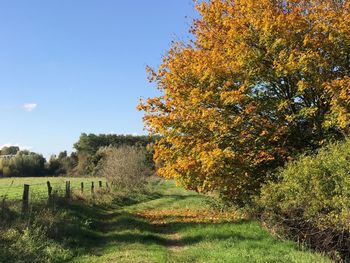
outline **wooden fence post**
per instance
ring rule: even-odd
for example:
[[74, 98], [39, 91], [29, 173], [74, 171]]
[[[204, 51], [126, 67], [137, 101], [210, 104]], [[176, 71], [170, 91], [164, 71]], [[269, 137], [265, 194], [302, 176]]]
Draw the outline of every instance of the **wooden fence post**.
[[52, 204], [52, 210], [55, 211], [56, 198], [58, 197], [58, 191], [56, 190], [54, 191], [53, 192], [51, 196]]
[[48, 196], [51, 197], [52, 191], [52, 187], [49, 181], [47, 181], [48, 192]]
[[81, 182], [81, 194], [85, 193], [84, 192], [84, 182]]
[[6, 207], [6, 201], [5, 203], [6, 198], [5, 196], [2, 200], [2, 204], [0, 214], [3, 213], [5, 213]]
[[91, 182], [91, 194], [94, 194], [94, 182]]
[[22, 201], [22, 212], [23, 214], [27, 212], [29, 208], [29, 185], [25, 184], [24, 183], [24, 187]]
[[48, 193], [48, 205], [49, 207], [53, 207], [53, 202], [52, 193], [52, 189], [53, 189], [49, 181], [47, 181]]
[[66, 181], [66, 188], [65, 197], [66, 199], [70, 199], [70, 193], [71, 195], [70, 188], [70, 181]]

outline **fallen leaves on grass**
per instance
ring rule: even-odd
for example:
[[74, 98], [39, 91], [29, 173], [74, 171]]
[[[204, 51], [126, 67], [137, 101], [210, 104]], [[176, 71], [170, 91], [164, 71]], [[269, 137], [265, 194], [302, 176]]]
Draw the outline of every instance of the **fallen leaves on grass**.
[[165, 224], [177, 222], [194, 223], [216, 223], [231, 222], [241, 220], [246, 218], [246, 215], [243, 213], [238, 211], [220, 212], [214, 212], [209, 210], [203, 209], [189, 210], [191, 209], [181, 210], [176, 210], [167, 209], [163, 210], [148, 210], [141, 212], [137, 213], [137, 215], [148, 220], [149, 221], [154, 224]]

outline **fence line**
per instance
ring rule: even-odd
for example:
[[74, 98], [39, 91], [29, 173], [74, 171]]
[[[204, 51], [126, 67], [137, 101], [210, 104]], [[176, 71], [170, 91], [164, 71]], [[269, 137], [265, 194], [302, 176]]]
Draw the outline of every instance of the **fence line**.
[[[38, 201], [47, 200], [47, 204], [49, 208], [55, 208], [55, 198], [59, 197], [59, 193], [67, 200], [71, 199], [74, 192], [81, 193], [79, 194], [83, 195], [89, 191], [84, 191], [84, 182], [80, 182], [80, 189], [78, 185], [71, 187], [71, 181], [67, 180], [65, 183], [65, 187], [61, 184], [55, 186], [55, 183], [52, 184], [50, 181], [44, 183], [28, 184], [24, 184], [21, 186], [12, 187], [13, 181], [10, 186], [6, 188], [4, 187], [0, 189], [7, 189], [7, 192], [3, 195], [0, 194], [0, 199], [4, 205], [6, 199], [12, 202], [21, 202], [21, 211], [23, 215], [29, 211], [30, 203], [32, 200], [33, 202]], [[12, 189], [18, 189], [22, 187], [23, 191], [22, 194], [18, 193], [14, 195], [19, 198], [10, 199], [9, 190]], [[95, 186], [95, 182], [91, 180], [90, 196], [94, 197], [96, 191]], [[33, 189], [32, 186], [38, 186], [40, 185], [46, 185], [47, 189], [46, 193], [42, 190]], [[108, 189], [109, 187], [107, 181], [105, 187], [103, 187], [103, 181], [98, 181], [98, 189], [97, 191], [103, 188]]]

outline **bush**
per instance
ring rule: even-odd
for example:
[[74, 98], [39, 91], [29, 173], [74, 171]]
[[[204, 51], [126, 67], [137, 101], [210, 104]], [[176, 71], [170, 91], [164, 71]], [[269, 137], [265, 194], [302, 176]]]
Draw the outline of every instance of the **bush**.
[[134, 191], [142, 189], [145, 184], [146, 179], [151, 173], [151, 167], [147, 159], [147, 153], [145, 149], [140, 147], [126, 146], [122, 146], [118, 148], [110, 147], [101, 149], [100, 152], [103, 156], [102, 160], [99, 165], [100, 174], [104, 176], [119, 190], [124, 191]]
[[350, 254], [349, 250], [350, 244], [350, 146], [350, 139], [342, 143], [337, 143], [331, 144], [320, 150], [315, 156], [302, 156], [297, 161], [290, 163], [282, 170], [277, 174], [278, 178], [278, 182], [271, 182], [263, 187], [260, 198], [259, 203], [264, 210], [263, 215], [263, 219], [270, 227], [274, 227], [281, 234], [303, 241], [307, 243], [316, 249], [329, 251], [334, 254], [340, 254], [346, 260], [350, 260]]

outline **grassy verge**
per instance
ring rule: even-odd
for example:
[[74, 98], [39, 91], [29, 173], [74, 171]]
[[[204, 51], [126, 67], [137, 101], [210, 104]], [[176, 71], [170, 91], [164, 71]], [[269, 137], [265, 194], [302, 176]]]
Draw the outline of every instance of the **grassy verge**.
[[[5, 262], [141, 262], [269, 262], [332, 262], [326, 257], [303, 249], [293, 242], [277, 240], [261, 227], [258, 222], [247, 219], [246, 215], [238, 212], [222, 213], [212, 211], [207, 204], [208, 197], [176, 187], [172, 182], [155, 181], [146, 194], [140, 194], [111, 196], [107, 194], [96, 200], [75, 201], [68, 204], [63, 203], [59, 214], [43, 216], [38, 219], [32, 219], [25, 231], [29, 231], [28, 237], [34, 237], [32, 243], [33, 250], [25, 239], [19, 244], [13, 240], [8, 243], [9, 247], [17, 248], [17, 255], [29, 250], [27, 257], [19, 258], [23, 261], [12, 261], [7, 257]], [[0, 256], [8, 247], [0, 240]], [[39, 251], [33, 249], [38, 242], [42, 242], [42, 247], [47, 248]], [[32, 232], [40, 228], [42, 232], [36, 235]], [[10, 253], [8, 257], [17, 256]], [[41, 228], [46, 224], [46, 229]]]

